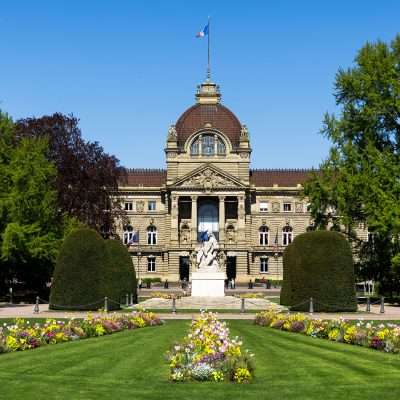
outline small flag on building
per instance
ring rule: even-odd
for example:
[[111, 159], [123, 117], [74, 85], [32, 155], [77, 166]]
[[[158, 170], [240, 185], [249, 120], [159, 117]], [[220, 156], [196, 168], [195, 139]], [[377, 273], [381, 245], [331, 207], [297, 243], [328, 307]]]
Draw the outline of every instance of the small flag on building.
[[133, 231], [129, 241], [128, 244], [128, 245], [132, 245], [140, 243], [139, 242], [139, 231]]
[[204, 30], [202, 30], [195, 35], [197, 36], [195, 37], [200, 38], [204, 37], [209, 34], [209, 23], [202, 29]]

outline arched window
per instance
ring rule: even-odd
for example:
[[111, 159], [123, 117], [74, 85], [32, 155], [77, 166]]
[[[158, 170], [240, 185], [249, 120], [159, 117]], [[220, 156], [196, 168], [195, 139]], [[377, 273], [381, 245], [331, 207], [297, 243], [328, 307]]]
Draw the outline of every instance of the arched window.
[[131, 244], [132, 241], [135, 233], [132, 226], [130, 225], [126, 225], [122, 228], [124, 229], [123, 236], [123, 244], [127, 245]]
[[282, 242], [283, 246], [287, 246], [288, 245], [292, 242], [293, 234], [293, 229], [289, 226], [285, 226], [282, 231]]
[[156, 245], [157, 243], [157, 231], [156, 227], [152, 226], [149, 226], [147, 230], [147, 241], [148, 245]]
[[269, 239], [269, 231], [268, 227], [264, 226], [261, 226], [259, 230], [259, 244], [263, 246], [264, 246], [268, 245]]
[[192, 143], [190, 151], [191, 155], [213, 156], [216, 155], [226, 155], [226, 147], [224, 142], [217, 134], [211, 133], [205, 133], [199, 135]]

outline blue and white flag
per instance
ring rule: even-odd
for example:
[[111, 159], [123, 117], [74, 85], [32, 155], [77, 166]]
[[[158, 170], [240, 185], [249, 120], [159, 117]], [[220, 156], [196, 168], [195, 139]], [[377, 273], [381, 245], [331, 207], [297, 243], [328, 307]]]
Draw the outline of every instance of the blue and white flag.
[[139, 242], [139, 231], [133, 231], [130, 236], [130, 238], [128, 244], [128, 245], [132, 245], [140, 243]]
[[209, 23], [202, 29], [204, 30], [202, 30], [195, 35], [197, 36], [195, 37], [200, 38], [204, 37], [209, 34]]

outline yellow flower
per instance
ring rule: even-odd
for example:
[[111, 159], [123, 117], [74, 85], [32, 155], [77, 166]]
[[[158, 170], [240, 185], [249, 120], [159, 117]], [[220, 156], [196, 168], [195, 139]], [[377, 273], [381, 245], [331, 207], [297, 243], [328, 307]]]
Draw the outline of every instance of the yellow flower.
[[6, 339], [6, 346], [12, 351], [17, 351], [19, 347], [19, 344], [17, 340], [12, 336], [7, 336]]
[[355, 325], [348, 327], [345, 331], [344, 337], [344, 341], [348, 343], [352, 343], [355, 339], [356, 333], [357, 333], [357, 329]]
[[390, 335], [390, 330], [388, 328], [384, 328], [384, 329], [377, 332], [377, 335], [379, 339], [384, 340]]
[[329, 330], [328, 336], [329, 340], [336, 341], [338, 336], [340, 332], [341, 331], [337, 328], [335, 328], [330, 331]]
[[234, 381], [238, 383], [242, 383], [247, 382], [251, 380], [251, 375], [250, 371], [246, 368], [238, 368], [235, 372], [234, 377]]
[[216, 371], [212, 372], [212, 377], [215, 382], [220, 382], [224, 381], [224, 374], [220, 371]]

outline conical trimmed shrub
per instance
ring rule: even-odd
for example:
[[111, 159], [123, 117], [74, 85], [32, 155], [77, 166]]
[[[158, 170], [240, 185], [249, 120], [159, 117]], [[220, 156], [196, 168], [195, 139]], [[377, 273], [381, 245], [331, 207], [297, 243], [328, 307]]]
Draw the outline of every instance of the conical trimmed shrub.
[[344, 236], [337, 232], [325, 231], [314, 231], [299, 235], [285, 250], [283, 258], [283, 281], [281, 295], [281, 304], [289, 306], [294, 310], [309, 311], [309, 300], [312, 296], [315, 311], [357, 311], [354, 269], [351, 248]]

